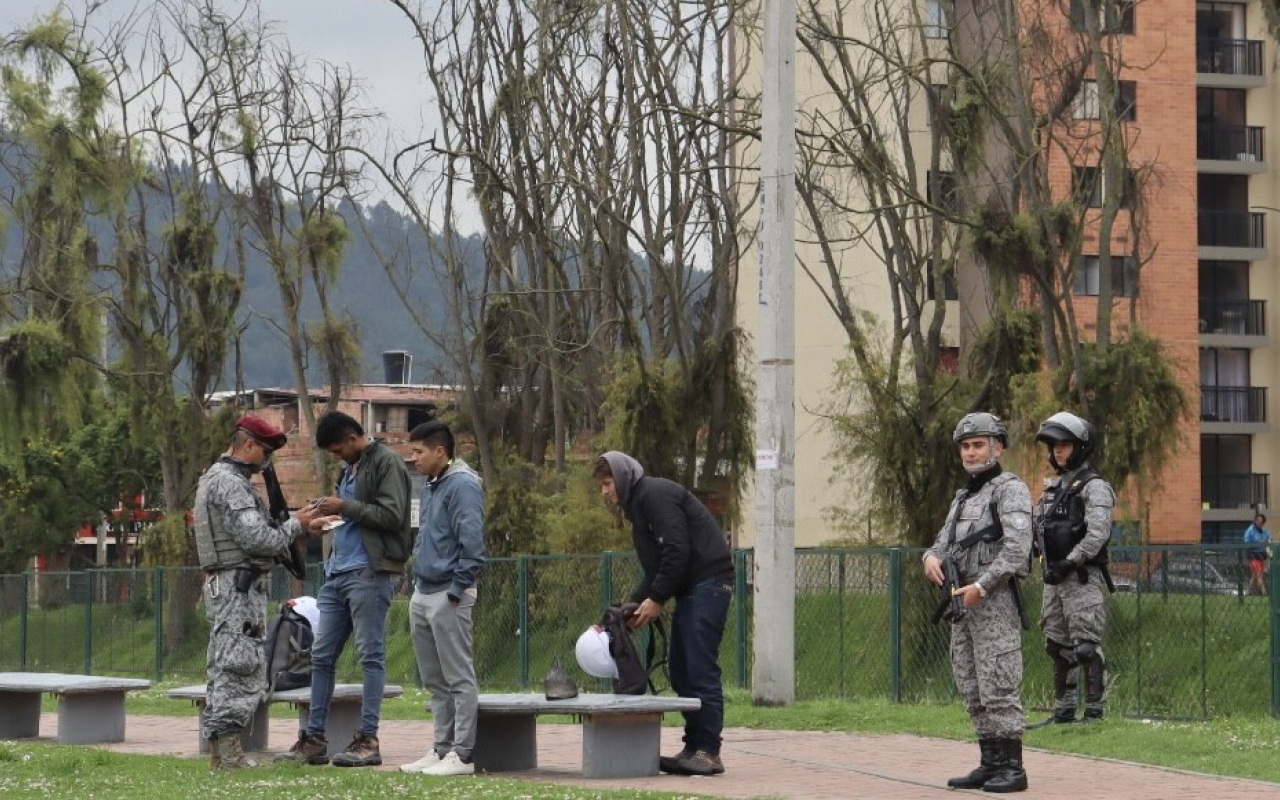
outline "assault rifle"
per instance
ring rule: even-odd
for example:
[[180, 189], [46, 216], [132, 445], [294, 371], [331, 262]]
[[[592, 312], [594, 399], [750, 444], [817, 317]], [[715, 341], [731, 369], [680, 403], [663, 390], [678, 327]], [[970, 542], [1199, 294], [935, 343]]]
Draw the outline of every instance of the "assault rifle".
[[[288, 504], [271, 461], [267, 460], [262, 467], [261, 473], [267, 492], [269, 504], [269, 513], [273, 527], [280, 527], [289, 519], [290, 515]], [[306, 536], [299, 536], [292, 541], [287, 552], [277, 557], [277, 561], [283, 565], [296, 578], [301, 581], [306, 580]]]
[[944, 574], [943, 593], [932, 615], [932, 622], [936, 624], [943, 619], [953, 623], [962, 621], [966, 613], [963, 595], [955, 593], [965, 585], [956, 562], [951, 557], [943, 557], [940, 562]]

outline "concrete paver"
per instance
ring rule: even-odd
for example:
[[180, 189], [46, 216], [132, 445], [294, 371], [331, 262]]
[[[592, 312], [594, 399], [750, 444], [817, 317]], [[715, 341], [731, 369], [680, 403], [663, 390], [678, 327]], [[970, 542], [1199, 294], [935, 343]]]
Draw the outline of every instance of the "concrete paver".
[[[905, 735], [878, 736], [833, 732], [726, 729], [722, 756], [727, 772], [721, 776], [698, 778], [666, 775], [624, 780], [585, 779], [577, 774], [581, 767], [581, 726], [570, 724], [538, 725], [538, 770], [501, 774], [506, 777], [575, 785], [601, 790], [617, 787], [695, 794], [704, 797], [749, 798], [764, 797], [813, 799], [873, 798], [880, 800], [957, 796], [944, 785], [948, 777], [964, 773], [976, 766], [977, 744]], [[1219, 777], [1103, 759], [1058, 754], [1028, 749], [1023, 753], [1032, 789], [1018, 796], [1051, 800], [1076, 800], [1082, 797], [1136, 800], [1280, 799], [1280, 784]], [[129, 716], [125, 742], [101, 746], [120, 752], [198, 757], [195, 713], [191, 717]], [[384, 721], [379, 736], [386, 771], [420, 757], [431, 742], [429, 721]], [[273, 750], [286, 750], [296, 737], [296, 723], [273, 718], [269, 738]], [[663, 728], [663, 753], [673, 753], [681, 748], [679, 728]], [[56, 738], [57, 714], [45, 713], [41, 721], [42, 740]], [[331, 748], [341, 749], [346, 743], [331, 743]]]

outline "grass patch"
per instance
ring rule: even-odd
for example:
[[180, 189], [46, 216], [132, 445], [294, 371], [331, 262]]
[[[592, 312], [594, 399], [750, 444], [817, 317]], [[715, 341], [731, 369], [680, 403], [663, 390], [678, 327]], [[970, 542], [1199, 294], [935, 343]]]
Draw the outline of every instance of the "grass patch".
[[[457, 798], [601, 798], [601, 791], [480, 776], [427, 782], [420, 776], [373, 770], [314, 769], [295, 764], [273, 764], [237, 773], [210, 775], [206, 760], [122, 754], [93, 749], [44, 744], [0, 743], [0, 796], [7, 798], [90, 797], [98, 799], [173, 798], [187, 797], [218, 798], [260, 797], [339, 800], [370, 797]], [[609, 798], [675, 798], [681, 795], [666, 793], [608, 789]]]

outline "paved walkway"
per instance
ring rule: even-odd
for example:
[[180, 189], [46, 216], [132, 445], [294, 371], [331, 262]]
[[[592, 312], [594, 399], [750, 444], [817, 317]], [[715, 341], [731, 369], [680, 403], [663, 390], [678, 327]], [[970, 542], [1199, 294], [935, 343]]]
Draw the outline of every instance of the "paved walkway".
[[[904, 735], [872, 736], [847, 733], [726, 729], [723, 756], [726, 774], [707, 778], [667, 776], [621, 780], [587, 780], [575, 774], [581, 769], [581, 726], [569, 724], [539, 724], [539, 769], [528, 772], [502, 774], [506, 777], [584, 786], [596, 789], [624, 788], [654, 790], [726, 798], [802, 798], [806, 800], [859, 798], [892, 799], [957, 797], [945, 787], [946, 779], [976, 766], [976, 744]], [[1024, 755], [1032, 789], [1019, 797], [1070, 800], [1081, 798], [1122, 798], [1129, 800], [1280, 799], [1280, 784], [1218, 777], [1107, 760], [1028, 750]], [[125, 742], [106, 747], [121, 752], [198, 757], [195, 712], [190, 717], [128, 716]], [[386, 721], [379, 734], [386, 771], [422, 756], [429, 734], [428, 722]], [[271, 750], [286, 750], [296, 736], [296, 725], [285, 719], [273, 719], [269, 735]], [[663, 727], [663, 752], [671, 753], [681, 748], [679, 729]], [[57, 714], [45, 713], [40, 723], [43, 740], [56, 736]]]

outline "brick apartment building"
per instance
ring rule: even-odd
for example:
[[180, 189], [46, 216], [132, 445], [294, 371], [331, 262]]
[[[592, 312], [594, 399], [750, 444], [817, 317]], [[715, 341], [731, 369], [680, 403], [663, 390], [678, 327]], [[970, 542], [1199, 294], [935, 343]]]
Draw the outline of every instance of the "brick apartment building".
[[[1175, 357], [1184, 386], [1199, 414], [1185, 422], [1183, 445], [1150, 501], [1148, 538], [1156, 542], [1236, 542], [1255, 510], [1270, 507], [1270, 475], [1279, 465], [1280, 443], [1271, 421], [1280, 355], [1271, 338], [1280, 286], [1269, 247], [1280, 213], [1280, 184], [1270, 162], [1280, 150], [1271, 143], [1280, 124], [1276, 73], [1279, 54], [1260, 0], [1198, 2], [1193, 10], [1174, 0], [1105, 0], [1111, 35], [1118, 38], [1126, 69], [1120, 71], [1122, 100], [1130, 109], [1124, 125], [1132, 163], [1154, 163], [1155, 181], [1146, 188], [1146, 230], [1155, 252], [1140, 272], [1137, 319]], [[795, 282], [796, 544], [815, 545], [850, 532], [834, 529], [826, 509], [856, 505], [861, 486], [830, 480], [830, 439], [815, 411], [831, 393], [835, 362], [844, 356], [847, 338], [811, 280], [798, 271]], [[1085, 236], [1081, 272], [1094, 275], [1074, 289], [1079, 318], [1091, 319], [1098, 275], [1111, 274], [1122, 326], [1134, 274], [1123, 262], [1098, 269], [1096, 229]], [[858, 282], [861, 304], [883, 319], [890, 318], [887, 278], [867, 254], [850, 247], [840, 271]], [[811, 55], [796, 51], [797, 104], [821, 108], [830, 101]], [[743, 262], [738, 290], [739, 321], [750, 334], [758, 330], [759, 275], [754, 260]], [[918, 0], [929, 37], [948, 37], [948, 19], [939, 0]], [[1054, 152], [1050, 181], [1067, 192], [1077, 166]], [[947, 298], [946, 344], [958, 347], [962, 301]], [[797, 227], [797, 259], [809, 264], [820, 263], [809, 233]], [[761, 52], [740, 53], [748, 61], [747, 85], [761, 86]], [[1122, 218], [1113, 233], [1112, 253], [1123, 254], [1130, 231]], [[853, 5], [846, 26], [865, 30], [864, 7]], [[912, 130], [928, 131], [929, 116], [923, 108], [912, 120]], [[750, 545], [752, 506], [747, 505], [744, 544]], [[1063, 2], [1064, 26], [1074, 24]], [[1138, 517], [1130, 497], [1126, 517]], [[759, 37], [741, 37], [759, 48]], [[747, 152], [741, 162], [756, 163]]]

